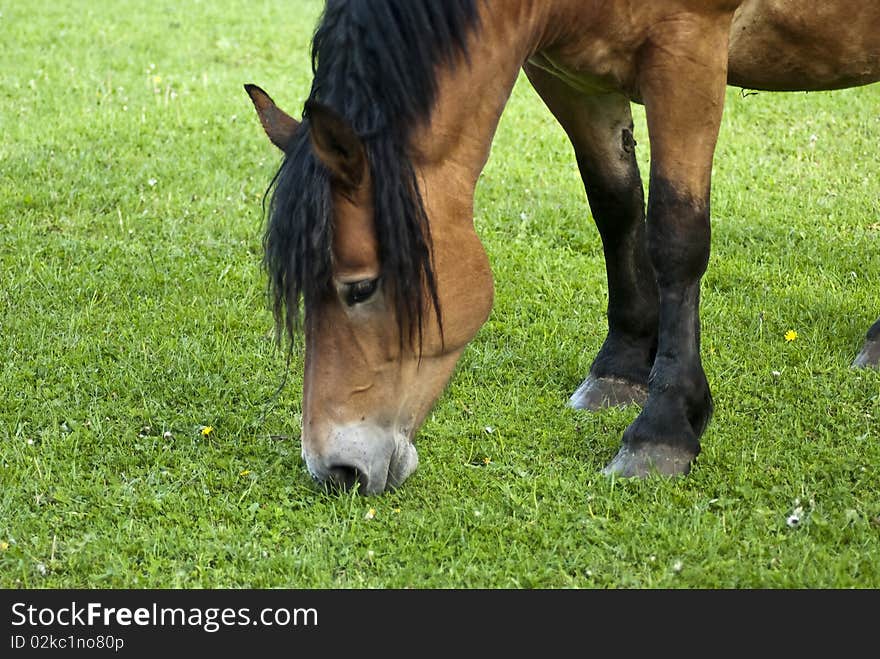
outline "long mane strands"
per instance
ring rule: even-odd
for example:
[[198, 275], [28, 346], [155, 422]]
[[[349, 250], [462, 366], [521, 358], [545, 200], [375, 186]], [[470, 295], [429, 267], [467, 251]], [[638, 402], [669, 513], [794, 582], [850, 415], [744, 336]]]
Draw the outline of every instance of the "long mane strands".
[[[467, 36], [480, 21], [475, 0], [328, 0], [312, 42], [313, 83], [309, 98], [331, 107], [346, 119], [365, 143], [374, 189], [374, 208], [383, 287], [397, 313], [401, 341], [421, 339], [423, 318], [428, 302], [434, 306], [439, 322], [440, 312], [432, 265], [432, 251], [429, 225], [406, 146], [413, 128], [429, 118], [437, 95], [437, 65], [454, 66], [458, 53], [466, 55]], [[275, 178], [264, 240], [264, 266], [268, 272], [277, 328], [284, 328], [291, 339], [299, 326], [300, 298], [307, 313], [331, 287], [332, 209], [329, 175], [311, 149], [308, 115], [303, 117], [303, 124], [288, 148], [284, 162]]]

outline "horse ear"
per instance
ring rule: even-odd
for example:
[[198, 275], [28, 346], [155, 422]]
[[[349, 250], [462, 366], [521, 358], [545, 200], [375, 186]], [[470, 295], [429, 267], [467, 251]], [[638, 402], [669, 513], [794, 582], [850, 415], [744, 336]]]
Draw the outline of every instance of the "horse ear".
[[271, 142], [281, 150], [286, 151], [288, 145], [301, 124], [276, 106], [271, 97], [258, 86], [251, 84], [245, 84], [244, 87], [252, 101], [262, 125]]
[[359, 187], [364, 178], [367, 166], [365, 149], [363, 143], [351, 125], [340, 115], [329, 107], [313, 100], [308, 100], [304, 108], [309, 119], [310, 135], [316, 155], [330, 170], [338, 182], [352, 189]]

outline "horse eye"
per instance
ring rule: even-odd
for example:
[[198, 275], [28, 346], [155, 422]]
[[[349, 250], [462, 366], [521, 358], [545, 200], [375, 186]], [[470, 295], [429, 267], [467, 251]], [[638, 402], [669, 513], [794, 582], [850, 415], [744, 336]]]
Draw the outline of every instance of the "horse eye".
[[378, 279], [371, 279], [355, 282], [346, 287], [345, 301], [348, 306], [352, 306], [367, 301], [375, 292], [377, 288]]

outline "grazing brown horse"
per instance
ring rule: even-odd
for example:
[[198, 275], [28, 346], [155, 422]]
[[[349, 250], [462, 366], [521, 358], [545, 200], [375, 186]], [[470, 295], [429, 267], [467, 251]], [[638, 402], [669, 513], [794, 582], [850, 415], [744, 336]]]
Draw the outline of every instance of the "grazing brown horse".
[[[638, 401], [642, 408], [604, 472], [624, 476], [687, 474], [700, 449], [700, 439], [712, 412], [712, 399], [700, 356], [699, 289], [710, 251], [710, 174], [727, 84], [762, 90], [823, 90], [867, 84], [880, 79], [880, 2], [857, 0], [653, 0], [328, 0], [313, 40], [313, 85], [300, 123], [281, 111], [258, 86], [246, 86], [269, 138], [286, 154], [273, 186], [264, 246], [279, 331], [305, 331], [302, 453], [315, 480], [374, 494], [400, 485], [418, 466], [413, 437], [445, 386], [462, 352], [490, 314], [494, 285], [486, 254], [473, 226], [473, 196], [499, 120], [521, 68], [569, 136], [604, 247], [609, 292], [607, 337], [570, 404], [588, 410]], [[645, 106], [652, 155], [646, 207], [635, 154], [630, 103]], [[855, 366], [877, 367], [880, 362], [880, 320], [870, 330]]]

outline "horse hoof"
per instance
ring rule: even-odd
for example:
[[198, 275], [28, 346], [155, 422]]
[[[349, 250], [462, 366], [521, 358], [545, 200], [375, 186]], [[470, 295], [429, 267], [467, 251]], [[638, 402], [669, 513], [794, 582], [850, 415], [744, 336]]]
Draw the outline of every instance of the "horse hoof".
[[609, 407], [621, 407], [633, 404], [644, 405], [648, 396], [648, 390], [646, 386], [615, 378], [596, 377], [589, 375], [569, 399], [569, 406], [575, 409], [582, 410], [597, 411]]
[[852, 363], [852, 367], [857, 368], [880, 368], [880, 339], [866, 341], [861, 351]]
[[696, 459], [695, 455], [686, 449], [662, 444], [643, 444], [635, 450], [623, 445], [616, 455], [602, 471], [603, 475], [625, 478], [643, 478], [656, 474], [666, 476], [674, 476], [685, 475], [690, 472], [692, 462]]

